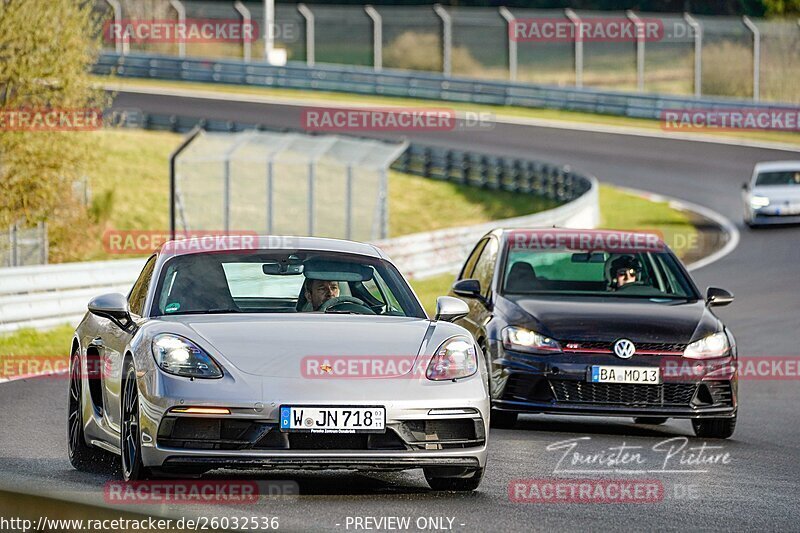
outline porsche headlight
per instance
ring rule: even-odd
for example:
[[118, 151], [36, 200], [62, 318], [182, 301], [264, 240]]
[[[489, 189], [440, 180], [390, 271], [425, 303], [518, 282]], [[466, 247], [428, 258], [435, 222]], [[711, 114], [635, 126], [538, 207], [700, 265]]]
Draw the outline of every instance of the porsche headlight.
[[159, 334], [152, 341], [152, 351], [157, 365], [164, 371], [171, 374], [187, 377], [200, 378], [219, 378], [223, 375], [221, 370], [211, 357], [195, 344], [185, 338], [170, 334]]
[[446, 341], [437, 349], [428, 366], [426, 375], [429, 380], [451, 380], [471, 376], [477, 372], [478, 364], [476, 351], [473, 342], [465, 337], [455, 337]]
[[692, 343], [688, 345], [684, 352], [683, 356], [692, 359], [708, 359], [727, 356], [730, 351], [730, 345], [728, 341], [727, 336], [724, 332], [718, 332]]
[[755, 195], [750, 198], [750, 204], [751, 208], [756, 209], [768, 206], [770, 202], [769, 198], [763, 196]]
[[503, 347], [507, 349], [521, 351], [561, 351], [561, 347], [557, 341], [533, 331], [524, 328], [512, 326], [508, 326], [502, 330]]

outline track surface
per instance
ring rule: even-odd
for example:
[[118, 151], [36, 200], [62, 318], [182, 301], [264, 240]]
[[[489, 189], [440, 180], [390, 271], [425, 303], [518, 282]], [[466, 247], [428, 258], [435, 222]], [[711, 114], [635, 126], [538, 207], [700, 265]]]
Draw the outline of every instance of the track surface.
[[[509, 501], [508, 486], [513, 479], [553, 477], [562, 453], [545, 447], [568, 438], [589, 437], [578, 449], [588, 455], [619, 445], [642, 446], [641, 455], [653, 468], [665, 458], [650, 448], [668, 438], [689, 436], [687, 448], [700, 445], [687, 421], [671, 421], [663, 426], [635, 426], [630, 419], [523, 416], [516, 430], [492, 430], [488, 471], [478, 492], [466, 495], [430, 492], [419, 472], [397, 474], [273, 473], [258, 479], [290, 479], [299, 482], [301, 497], [287, 501], [266, 501], [253, 506], [174, 507], [166, 512], [182, 515], [264, 515], [281, 517], [281, 529], [346, 531], [347, 517], [411, 516], [411, 532], [418, 517], [450, 517], [456, 531], [596, 530], [605, 529], [800, 530], [800, 408], [800, 391], [796, 381], [741, 381], [739, 424], [733, 439], [706, 443], [730, 454], [729, 463], [699, 466], [675, 456], [668, 467], [706, 472], [638, 475], [642, 478], [661, 480], [666, 490], [664, 501], [653, 504], [516, 504]], [[662, 193], [715, 209], [741, 226], [740, 187], [757, 161], [799, 158], [794, 152], [538, 127], [498, 125], [491, 131], [412, 133], [414, 139], [431, 143], [565, 163], [598, 177], [601, 181]], [[743, 236], [737, 249], [727, 257], [694, 273], [699, 286], [721, 286], [736, 293], [736, 302], [718, 312], [736, 334], [742, 356], [799, 355], [800, 296], [797, 289], [800, 227], [753, 231], [740, 226]], [[67, 460], [65, 446], [66, 379], [49, 378], [0, 385], [0, 469], [2, 486], [101, 503], [103, 483], [113, 478], [113, 473], [87, 474], [72, 470]], [[121, 93], [115, 106], [147, 111], [299, 127], [301, 110], [297, 107]], [[617, 474], [616, 478], [636, 478], [629, 474]], [[141, 508], [142, 512], [164, 510]]]

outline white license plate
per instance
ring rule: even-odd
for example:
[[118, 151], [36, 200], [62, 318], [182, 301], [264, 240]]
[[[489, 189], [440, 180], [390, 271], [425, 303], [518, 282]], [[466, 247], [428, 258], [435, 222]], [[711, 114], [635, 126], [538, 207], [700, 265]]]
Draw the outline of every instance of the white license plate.
[[377, 406], [364, 407], [292, 406], [280, 406], [280, 427], [282, 431], [292, 431], [318, 433], [385, 433], [385, 408]]
[[660, 368], [656, 367], [639, 367], [617, 366], [596, 365], [591, 367], [591, 372], [589, 378], [589, 382], [602, 383], [645, 384], [661, 384]]

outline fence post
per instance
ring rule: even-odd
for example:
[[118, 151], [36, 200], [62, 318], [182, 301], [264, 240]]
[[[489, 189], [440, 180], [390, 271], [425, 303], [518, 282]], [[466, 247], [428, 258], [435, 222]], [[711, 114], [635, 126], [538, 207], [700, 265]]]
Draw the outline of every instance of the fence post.
[[445, 76], [450, 76], [452, 71], [452, 19], [448, 12], [439, 4], [434, 4], [433, 9], [442, 21], [442, 71]]
[[755, 25], [749, 17], [743, 16], [744, 25], [753, 33], [753, 101], [760, 101], [760, 86], [761, 40], [761, 36], [759, 28]]
[[314, 236], [314, 192], [315, 170], [315, 162], [313, 161], [308, 163], [307, 175], [308, 183], [308, 194], [307, 198], [308, 214], [308, 236]]
[[[125, 55], [125, 49], [123, 48], [122, 33], [118, 33], [123, 31], [122, 22], [122, 15], [121, 6], [118, 0], [105, 0], [108, 5], [112, 8], [114, 15], [114, 23], [117, 31], [111, 31], [110, 33], [114, 35], [115, 48], [116, 54]], [[119, 35], [120, 38], [116, 37]]]
[[366, 5], [364, 8], [366, 13], [372, 21], [373, 25], [373, 63], [375, 71], [382, 71], [382, 18], [378, 11], [371, 5]]
[[40, 264], [48, 264], [48, 250], [49, 244], [47, 236], [47, 229], [45, 221], [40, 221], [37, 225], [39, 235], [40, 251]]
[[16, 222], [9, 227], [10, 260], [10, 266], [18, 266], [18, 228]]
[[380, 234], [380, 239], [385, 239], [388, 237], [389, 221], [388, 192], [388, 174], [386, 169], [382, 168], [380, 172], [381, 174], [380, 201], [381, 211]]
[[694, 32], [694, 93], [697, 98], [702, 97], [702, 45], [703, 35], [702, 26], [688, 13], [684, 13], [684, 19]]
[[645, 86], [644, 67], [645, 69], [645, 28], [640, 18], [631, 10], [627, 10], [626, 13], [627, 17], [633, 22], [636, 27], [637, 33], [636, 47], [637, 59], [637, 87], [639, 92], [644, 92]]
[[[243, 57], [244, 62], [249, 63], [251, 59], [252, 40], [253, 34], [252, 35], [253, 28], [251, 16], [249, 9], [239, 0], [235, 0], [234, 7], [242, 17], [243, 27], [242, 35]], [[266, 28], [266, 31], [271, 32], [271, 28]], [[265, 34], [265, 40], [268, 38]], [[250, 32], [248, 37], [248, 31]]]
[[299, 3], [296, 7], [305, 20], [306, 28], [306, 62], [308, 67], [313, 67], [315, 64], [315, 20], [313, 12], [303, 3]]
[[177, 159], [181, 152], [188, 147], [191, 142], [203, 132], [203, 121], [202, 121], [194, 127], [180, 145], [174, 150], [170, 156], [170, 240], [175, 238], [176, 222], [175, 218], [176, 212], [175, 207], [176, 199], [176, 189]]
[[499, 13], [507, 23], [508, 57], [509, 79], [516, 82], [518, 73], [518, 57], [517, 42], [514, 37], [513, 28], [513, 24], [514, 18], [512, 13], [505, 7], [501, 6], [499, 9]]
[[580, 17], [570, 8], [566, 8], [564, 12], [566, 16], [574, 25], [574, 50], [575, 72], [575, 86], [579, 88], [583, 88], [583, 75], [584, 61], [583, 48], [582, 25]]
[[345, 207], [346, 213], [346, 239], [352, 239], [352, 192], [353, 172], [353, 168], [351, 164], [348, 164], [346, 171], [346, 203]]
[[[185, 28], [186, 13], [185, 9], [180, 0], [169, 0], [169, 4], [176, 12], [178, 16], [178, 22], [180, 27]], [[178, 54], [180, 58], [184, 58], [186, 53], [186, 46], [185, 39], [178, 39]]]

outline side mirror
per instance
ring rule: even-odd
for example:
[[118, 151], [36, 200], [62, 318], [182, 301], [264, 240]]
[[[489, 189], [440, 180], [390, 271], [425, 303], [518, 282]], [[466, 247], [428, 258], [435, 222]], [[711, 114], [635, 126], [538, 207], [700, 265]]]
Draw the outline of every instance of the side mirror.
[[749, 188], [749, 184], [746, 182], [745, 181], [742, 185], [742, 189], [745, 190], [747, 190]]
[[453, 293], [459, 296], [470, 298], [476, 298], [480, 299], [482, 298], [480, 282], [475, 279], [463, 279], [454, 283], [452, 287]]
[[724, 306], [730, 304], [734, 299], [734, 295], [724, 289], [713, 287], [708, 287], [706, 295], [706, 303], [710, 306]]
[[463, 301], [453, 297], [445, 296], [437, 297], [436, 311], [434, 319], [443, 321], [452, 322], [468, 315], [469, 311], [469, 306]]
[[132, 321], [127, 300], [124, 295], [117, 293], [108, 293], [96, 297], [91, 300], [88, 305], [88, 310], [93, 314], [101, 317], [110, 319], [125, 329]]

